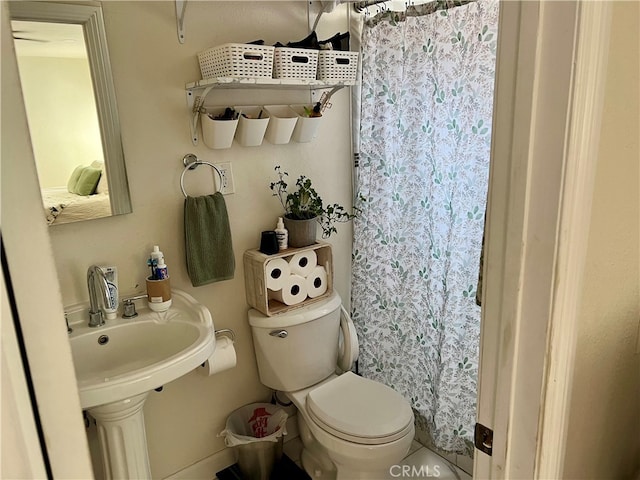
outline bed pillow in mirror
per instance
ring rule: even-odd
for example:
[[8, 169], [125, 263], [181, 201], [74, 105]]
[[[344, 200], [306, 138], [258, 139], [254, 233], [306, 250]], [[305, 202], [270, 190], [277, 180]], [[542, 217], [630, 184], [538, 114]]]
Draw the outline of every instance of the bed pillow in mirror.
[[104, 166], [104, 162], [98, 160], [91, 162], [90, 166], [101, 170], [102, 174], [96, 188], [94, 193], [99, 194], [108, 192], [108, 186], [106, 174]]
[[68, 192], [73, 193], [75, 193], [76, 186], [81, 174], [85, 167], [83, 166], [77, 166], [73, 171], [69, 179], [67, 184], [67, 188]]
[[101, 170], [91, 167], [84, 168], [76, 185], [75, 192], [72, 192], [80, 195], [85, 196], [93, 194], [95, 191], [101, 174]]
[[108, 191], [108, 183], [106, 174], [104, 170], [103, 170], [96, 188], [95, 193], [98, 194], [107, 193]]

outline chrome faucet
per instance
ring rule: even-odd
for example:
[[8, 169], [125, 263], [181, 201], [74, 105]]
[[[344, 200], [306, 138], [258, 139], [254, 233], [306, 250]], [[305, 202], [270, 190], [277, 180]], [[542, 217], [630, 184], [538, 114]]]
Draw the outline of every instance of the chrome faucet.
[[105, 322], [102, 309], [100, 308], [99, 301], [96, 290], [96, 281], [102, 296], [102, 307], [108, 305], [109, 299], [108, 286], [106, 278], [101, 268], [95, 265], [91, 265], [88, 269], [87, 274], [87, 284], [89, 292], [90, 307], [89, 312], [89, 327], [94, 327], [103, 326]]

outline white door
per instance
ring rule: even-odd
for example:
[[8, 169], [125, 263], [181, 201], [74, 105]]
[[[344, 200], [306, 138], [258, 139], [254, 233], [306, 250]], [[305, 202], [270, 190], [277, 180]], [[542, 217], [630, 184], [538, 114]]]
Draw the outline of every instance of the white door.
[[[52, 478], [93, 478], [70, 348], [65, 327], [63, 309], [48, 231], [45, 222], [30, 222], [29, 219], [39, 218], [43, 213], [28, 130], [10, 27], [7, 2], [0, 2], [1, 24], [2, 117], [1, 150], [2, 157], [1, 198], [3, 204], [19, 204], [20, 208], [2, 209], [2, 239], [6, 256], [3, 266], [10, 274], [17, 315], [23, 335], [44, 446], [49, 463]], [[31, 455], [33, 440], [32, 426], [24, 420], [24, 409], [29, 407], [21, 402], [18, 408], [22, 416], [2, 416], [3, 454], [5, 434], [9, 432], [20, 433], [30, 445], [24, 467], [30, 467], [35, 476], [26, 478], [46, 478], [36, 454]], [[3, 323], [12, 319], [3, 315]], [[3, 387], [3, 410], [5, 392]], [[1, 478], [20, 478], [9, 476]]]
[[14, 327], [14, 318], [11, 308], [9, 295], [5, 284], [4, 271], [0, 269], [1, 328], [1, 382], [1, 418], [3, 419], [0, 458], [0, 478], [46, 478], [47, 474], [39, 437], [35, 420], [36, 413], [33, 409], [25, 376], [25, 372], [19, 345]]

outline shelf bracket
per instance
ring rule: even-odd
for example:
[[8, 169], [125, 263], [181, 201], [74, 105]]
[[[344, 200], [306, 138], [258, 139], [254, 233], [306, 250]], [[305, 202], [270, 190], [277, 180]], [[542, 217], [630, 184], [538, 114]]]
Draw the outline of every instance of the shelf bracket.
[[186, 91], [187, 99], [187, 103], [190, 113], [190, 117], [189, 121], [190, 127], [191, 137], [193, 145], [198, 145], [198, 126], [199, 114], [201, 113], [207, 96], [214, 86], [208, 86], [196, 96], [194, 89], [189, 89]]
[[187, 0], [175, 0], [176, 16], [177, 28], [177, 32], [179, 43], [184, 44], [185, 40], [184, 25], [184, 21], [186, 9]]
[[330, 101], [332, 96], [338, 91], [345, 87], [344, 86], [344, 85], [340, 86], [337, 86], [333, 87], [329, 92], [325, 91], [322, 95], [320, 99], [320, 105], [321, 103], [320, 110], [323, 113], [325, 109], [330, 108], [331, 108], [332, 105]]

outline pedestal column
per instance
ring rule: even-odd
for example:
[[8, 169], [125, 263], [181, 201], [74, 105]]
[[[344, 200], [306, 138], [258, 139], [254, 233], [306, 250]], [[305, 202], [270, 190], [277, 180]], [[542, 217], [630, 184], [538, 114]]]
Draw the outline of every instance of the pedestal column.
[[105, 471], [105, 478], [122, 480], [129, 479], [151, 479], [151, 474], [148, 456], [143, 411], [144, 402], [148, 396], [148, 392], [128, 399], [89, 409], [89, 413], [96, 421], [99, 440]]

